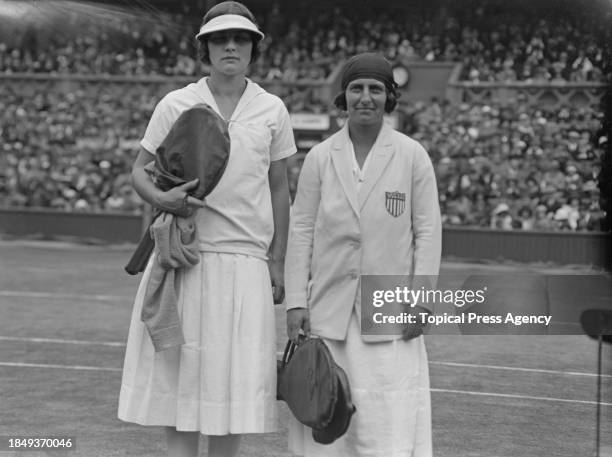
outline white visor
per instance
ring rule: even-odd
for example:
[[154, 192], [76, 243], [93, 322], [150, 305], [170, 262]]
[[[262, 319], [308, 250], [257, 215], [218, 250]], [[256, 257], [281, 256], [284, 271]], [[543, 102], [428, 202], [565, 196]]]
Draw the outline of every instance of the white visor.
[[225, 15], [218, 16], [210, 20], [201, 27], [199, 32], [196, 36], [196, 40], [203, 36], [215, 32], [227, 30], [245, 30], [254, 33], [262, 40], [265, 36], [257, 27], [254, 23], [244, 16], [233, 14], [223, 14]]

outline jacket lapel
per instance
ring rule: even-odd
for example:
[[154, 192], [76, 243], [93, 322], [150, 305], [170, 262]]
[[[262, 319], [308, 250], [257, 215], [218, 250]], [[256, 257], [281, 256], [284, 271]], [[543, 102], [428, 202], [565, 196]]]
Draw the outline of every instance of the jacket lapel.
[[376, 184], [380, 179], [393, 154], [392, 129], [384, 123], [375, 142], [369, 154], [371, 153], [370, 162], [366, 170], [365, 176], [359, 194], [359, 210], [363, 208], [368, 198]]
[[331, 158], [333, 166], [339, 178], [340, 182], [353, 210], [358, 217], [359, 215], [359, 208], [357, 202], [357, 195], [356, 188], [353, 176], [353, 159], [349, 145], [350, 139], [348, 133], [348, 123], [346, 123], [342, 130], [336, 136], [332, 143], [332, 149]]

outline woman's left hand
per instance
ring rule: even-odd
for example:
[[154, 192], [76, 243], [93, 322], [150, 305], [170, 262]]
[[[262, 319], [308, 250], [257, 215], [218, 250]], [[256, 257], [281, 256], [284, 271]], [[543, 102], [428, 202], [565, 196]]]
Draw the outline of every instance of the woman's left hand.
[[283, 302], [285, 293], [284, 288], [284, 263], [285, 262], [272, 259], [268, 260], [268, 265], [270, 276], [273, 293], [274, 304], [280, 304]]
[[[428, 325], [427, 323], [422, 323], [421, 317], [417, 318], [415, 323], [408, 324], [407, 323], [402, 332], [402, 338], [404, 341], [408, 341], [419, 336], [423, 334]], [[430, 311], [417, 305], [413, 309], [413, 313], [420, 317], [420, 313], [426, 313], [431, 314]]]

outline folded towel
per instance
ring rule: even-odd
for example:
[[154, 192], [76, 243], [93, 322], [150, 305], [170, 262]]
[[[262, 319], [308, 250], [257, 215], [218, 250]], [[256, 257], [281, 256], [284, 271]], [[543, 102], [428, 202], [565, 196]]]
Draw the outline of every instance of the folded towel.
[[157, 352], [185, 343], [178, 312], [178, 282], [181, 269], [192, 267], [199, 262], [199, 255], [197, 229], [193, 216], [185, 218], [176, 216], [170, 213], [164, 212], [150, 226], [151, 235], [155, 242], [155, 258], [146, 290], [143, 307], [141, 313], [141, 319], [145, 324], [151, 337], [154, 347]]

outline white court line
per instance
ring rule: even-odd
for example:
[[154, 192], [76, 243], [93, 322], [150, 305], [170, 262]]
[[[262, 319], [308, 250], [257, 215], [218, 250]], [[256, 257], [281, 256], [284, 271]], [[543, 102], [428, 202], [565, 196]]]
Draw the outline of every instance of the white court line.
[[[481, 392], [430, 388], [431, 392], [438, 393], [447, 393], [480, 396], [484, 396], [504, 398], [542, 401], [596, 405], [595, 401], [564, 399], [558, 398], [530, 396], [511, 394], [506, 394], [487, 392]], [[20, 368], [45, 368], [71, 370], [98, 371], [119, 372], [123, 370], [117, 368], [112, 368], [88, 366], [68, 365], [42, 364], [5, 362], [0, 362], [0, 366]], [[606, 406], [612, 406], [612, 403], [602, 402], [599, 405]]]
[[56, 250], [79, 251], [102, 251], [106, 252], [111, 251], [131, 251], [137, 246], [133, 243], [127, 243], [108, 244], [104, 243], [98, 244], [85, 244], [77, 242], [54, 240], [32, 240], [22, 239], [8, 240], [0, 239], [0, 247], [18, 248], [22, 247], [37, 248], [41, 248], [47, 250], [53, 249]]
[[[492, 365], [472, 364], [466, 363], [444, 362], [429, 361], [429, 364], [459, 367], [476, 368], [493, 369], [513, 371], [532, 372], [537, 373], [558, 374], [576, 376], [584, 376], [597, 377], [597, 373], [578, 372], [564, 371], [540, 369], [518, 367], [502, 366]], [[601, 378], [612, 378], [612, 375], [602, 374]]]
[[[20, 273], [32, 272], [49, 273], [51, 267], [46, 267], [28, 266], [26, 267], [22, 266], [18, 266]], [[88, 270], [110, 271], [115, 268], [111, 266], [107, 266], [103, 264], [88, 264], [87, 267]], [[78, 272], [80, 273], [84, 272], [82, 268], [69, 268], [62, 265], [61, 269], [61, 273], [65, 274]]]
[[37, 292], [19, 291], [7, 290], [0, 290], [0, 297], [14, 297], [37, 298], [49, 298], [87, 300], [110, 301], [126, 300], [125, 296], [112, 295], [78, 294], [67, 294], [59, 293]]
[[580, 323], [574, 322], [555, 321], [551, 321], [550, 324], [553, 325], [563, 325], [572, 326], [576, 326], [580, 327], [581, 325]]
[[49, 368], [56, 369], [75, 370], [98, 371], [104, 371], [119, 372], [123, 370], [119, 368], [96, 367], [94, 366], [65, 365], [47, 364], [24, 363], [16, 362], [0, 362], [0, 366], [14, 367], [23, 368]]
[[43, 338], [30, 338], [20, 337], [0, 336], [0, 341], [30, 342], [35, 343], [69, 344], [78, 345], [96, 345], [116, 347], [126, 347], [125, 343], [120, 342], [102, 341], [75, 340], [65, 339]]
[[[430, 360], [429, 365], [438, 365], [454, 367], [472, 368], [481, 369], [490, 369], [551, 374], [558, 375], [597, 377], [597, 373], [577, 372], [556, 370], [552, 370], [518, 367], [491, 365], [462, 363], [454, 362], [434, 361]], [[0, 336], [0, 341], [28, 342], [37, 343], [65, 344], [80, 345], [95, 345], [124, 348], [126, 344], [122, 342], [104, 341], [77, 340], [65, 339], [43, 338]], [[277, 357], [281, 358], [283, 355], [283, 351], [277, 351]], [[612, 378], [612, 375], [602, 374], [601, 378]]]
[[[461, 394], [479, 396], [487, 396], [507, 398], [546, 401], [555, 402], [574, 403], [596, 405], [597, 401], [563, 399], [547, 397], [525, 396], [526, 395], [507, 394], [483, 392], [456, 390], [442, 389], [430, 388], [431, 392]], [[600, 402], [599, 404], [603, 406], [612, 406], [612, 403]]]

